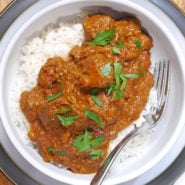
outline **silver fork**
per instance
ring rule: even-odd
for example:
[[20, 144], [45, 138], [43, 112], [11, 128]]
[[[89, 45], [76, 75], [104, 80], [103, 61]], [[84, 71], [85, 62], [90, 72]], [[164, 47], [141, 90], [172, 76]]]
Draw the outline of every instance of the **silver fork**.
[[137, 125], [133, 125], [132, 129], [130, 131], [120, 142], [112, 151], [106, 159], [94, 177], [91, 182], [90, 185], [101, 185], [107, 173], [118, 155], [126, 144], [133, 138], [137, 135], [138, 135], [156, 126], [158, 121], [160, 118], [164, 110], [166, 103], [168, 94], [169, 82], [169, 76], [170, 70], [169, 61], [161, 61], [155, 64], [154, 73], [154, 79], [155, 83], [154, 84], [154, 88], [156, 89], [157, 97], [157, 106], [155, 105], [151, 106], [150, 111], [151, 112], [145, 115], [144, 116], [144, 117], [146, 121], [142, 123], [142, 127], [137, 127]]

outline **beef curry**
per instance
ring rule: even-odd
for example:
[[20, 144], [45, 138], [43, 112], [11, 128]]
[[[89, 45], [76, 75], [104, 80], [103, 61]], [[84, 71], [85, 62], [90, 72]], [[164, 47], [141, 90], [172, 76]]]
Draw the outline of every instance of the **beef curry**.
[[152, 46], [152, 40], [150, 36], [142, 31], [140, 22], [136, 19], [130, 18], [117, 21], [106, 15], [93, 15], [86, 18], [83, 22], [85, 37], [84, 43], [80, 46], [76, 46], [70, 51], [68, 61], [64, 60], [60, 57], [49, 58], [40, 70], [37, 85], [30, 91], [25, 91], [21, 94], [20, 103], [21, 108], [30, 125], [29, 137], [32, 141], [45, 161], [53, 163], [66, 168], [75, 173], [93, 173], [97, 171], [101, 164], [108, 154], [109, 142], [117, 137], [117, 134], [134, 121], [138, 119], [147, 102], [151, 87], [153, 86], [153, 75], [148, 71], [151, 64], [150, 57], [150, 50]]

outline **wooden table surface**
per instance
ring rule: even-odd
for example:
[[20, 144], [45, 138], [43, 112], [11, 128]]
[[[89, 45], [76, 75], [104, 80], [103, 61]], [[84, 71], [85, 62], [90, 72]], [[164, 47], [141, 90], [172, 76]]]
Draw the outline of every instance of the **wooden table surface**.
[[0, 12], [4, 10], [12, 1], [13, 0], [0, 0]]
[[170, 0], [173, 2], [182, 10], [185, 15], [185, 0]]
[[3, 174], [4, 173], [0, 171], [0, 185], [13, 185], [13, 183]]
[[[1, 171], [0, 173], [0, 185], [12, 185], [12, 181], [11, 183]], [[11, 0], [0, 0], [0, 13], [8, 7], [8, 5], [13, 1]], [[173, 1], [185, 14], [185, 0], [170, 0]]]

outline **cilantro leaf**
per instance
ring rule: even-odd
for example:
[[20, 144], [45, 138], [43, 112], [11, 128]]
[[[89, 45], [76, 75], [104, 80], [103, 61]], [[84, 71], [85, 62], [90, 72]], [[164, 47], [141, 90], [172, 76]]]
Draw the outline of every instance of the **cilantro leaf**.
[[97, 137], [91, 141], [91, 147], [95, 147], [101, 144], [105, 139], [103, 136], [98, 136], [100, 137]]
[[92, 100], [100, 107], [103, 107], [103, 104], [101, 100], [95, 95], [91, 95]]
[[118, 44], [120, 48], [124, 48], [125, 47], [124, 43], [120, 40], [118, 40], [117, 43]]
[[138, 47], [136, 48], [142, 49], [142, 46], [140, 41], [136, 40], [134, 40], [134, 44]]
[[64, 80], [62, 78], [61, 81], [62, 90], [58, 93], [51, 95], [47, 96], [46, 98], [48, 102], [52, 101], [58, 98], [63, 95], [64, 84]]
[[98, 94], [99, 90], [98, 88], [93, 88], [90, 92], [92, 100], [100, 107], [104, 106], [103, 105], [102, 101], [97, 97], [97, 92]]
[[67, 154], [66, 151], [58, 151], [58, 155], [65, 156]]
[[79, 115], [57, 115], [57, 117], [60, 121], [63, 126], [67, 126], [70, 125], [76, 121], [79, 117]]
[[103, 122], [99, 117], [98, 115], [88, 109], [85, 109], [85, 116], [94, 121], [102, 128], [104, 127], [104, 123]]
[[103, 156], [104, 152], [102, 149], [98, 149], [94, 150], [96, 149], [91, 149], [91, 154], [90, 152], [91, 156], [92, 161], [93, 160], [97, 160], [101, 157]]
[[92, 133], [87, 131], [87, 130], [86, 128], [84, 134], [77, 136], [73, 143], [73, 147], [75, 147], [78, 151], [79, 152], [90, 152], [91, 159], [94, 160], [99, 159], [102, 155], [103, 157], [104, 151], [101, 149], [93, 149], [93, 147], [95, 147], [99, 145], [104, 141], [104, 137], [102, 136], [100, 136], [92, 140], [91, 141], [92, 137]]
[[139, 75], [137, 74], [132, 74], [128, 73], [130, 74], [121, 74], [120, 77], [130, 78], [134, 79], [138, 79], [139, 77]]
[[111, 95], [113, 95], [114, 91], [115, 84], [113, 83], [111, 84], [109, 84], [105, 89], [108, 96]]
[[122, 67], [121, 63], [115, 62], [114, 65], [114, 77], [116, 82], [115, 89], [118, 89], [120, 86], [120, 75], [122, 72]]
[[122, 81], [122, 83], [120, 89], [122, 91], [126, 88], [127, 80], [125, 76], [120, 75], [120, 77]]
[[54, 114], [64, 113], [68, 113], [68, 112], [72, 111], [72, 108], [68, 107], [65, 108], [56, 110], [55, 112], [54, 110]]
[[124, 88], [125, 84], [122, 83], [121, 85], [121, 80], [120, 76], [122, 73], [122, 64], [118, 62], [115, 62], [114, 65], [114, 73], [115, 85], [114, 83], [110, 84], [106, 87], [107, 95], [113, 95], [113, 93], [115, 93], [114, 100], [116, 100], [116, 101], [122, 98], [123, 96], [122, 89]]
[[87, 129], [85, 129], [85, 133], [76, 137], [75, 141], [73, 142], [73, 146], [80, 152], [90, 151], [91, 147], [90, 139], [92, 138], [92, 133], [87, 131]]
[[116, 95], [114, 98], [114, 100], [118, 101], [119, 100], [123, 97], [123, 93], [120, 89], [116, 89], [115, 91]]
[[51, 153], [57, 149], [54, 147], [50, 147], [47, 149], [48, 153]]
[[101, 46], [104, 46], [110, 43], [111, 39], [114, 37], [115, 31], [114, 29], [109, 29], [111, 30], [107, 30], [103, 32], [98, 33], [96, 36], [89, 44], [93, 46], [99, 46], [97, 45]]
[[122, 72], [122, 64], [118, 62], [115, 62], [114, 65], [114, 74], [115, 84], [110, 84], [106, 87], [107, 95], [113, 94], [114, 93], [115, 97], [114, 95], [114, 100], [118, 100], [122, 98], [123, 96], [123, 91], [124, 91], [126, 87], [128, 77], [129, 78], [133, 79], [137, 79], [139, 78], [139, 74], [130, 74], [132, 73], [124, 74]]
[[62, 92], [60, 92], [49, 96], [47, 96], [47, 100], [48, 102], [53, 101], [53, 100], [58, 98], [59, 97], [64, 93]]
[[110, 62], [106, 64], [101, 70], [102, 75], [105, 77], [109, 76], [111, 72], [112, 67], [111, 64], [113, 63]]
[[97, 94], [100, 90], [98, 88], [94, 88], [90, 90], [90, 94], [93, 95], [97, 95]]
[[120, 49], [114, 46], [112, 48], [112, 53], [115, 54], [121, 54], [121, 53]]

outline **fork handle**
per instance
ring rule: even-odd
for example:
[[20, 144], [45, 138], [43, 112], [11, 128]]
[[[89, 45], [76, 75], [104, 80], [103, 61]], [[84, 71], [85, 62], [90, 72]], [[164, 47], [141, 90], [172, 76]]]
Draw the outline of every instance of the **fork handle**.
[[106, 175], [116, 158], [123, 148], [131, 139], [137, 135], [138, 135], [139, 131], [138, 133], [138, 129], [134, 124], [134, 128], [133, 126], [132, 128], [128, 133], [120, 142], [112, 151], [103, 163], [101, 167], [100, 167], [98, 171], [95, 175], [90, 184], [91, 185], [101, 185]]

